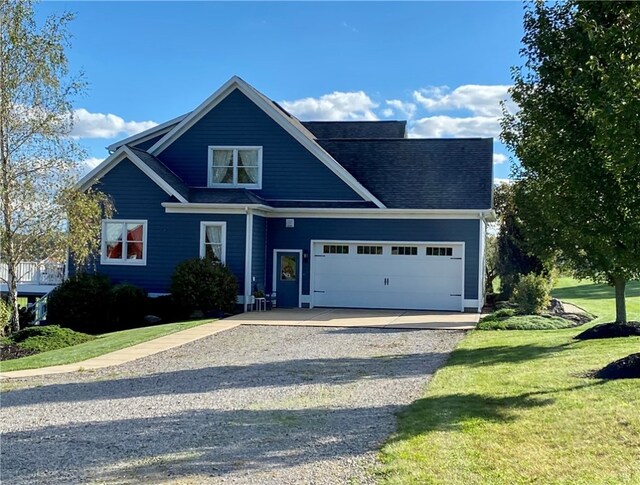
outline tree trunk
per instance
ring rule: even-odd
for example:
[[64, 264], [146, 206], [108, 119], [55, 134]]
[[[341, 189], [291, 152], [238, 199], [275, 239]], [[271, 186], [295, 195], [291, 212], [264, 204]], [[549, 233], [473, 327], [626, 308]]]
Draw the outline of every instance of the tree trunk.
[[9, 303], [11, 311], [9, 325], [12, 334], [20, 330], [19, 315], [17, 280], [15, 266], [12, 262], [8, 262], [8, 283]]
[[615, 293], [616, 305], [616, 323], [626, 323], [627, 321], [626, 309], [625, 292], [626, 280], [621, 277], [615, 277], [614, 280]]

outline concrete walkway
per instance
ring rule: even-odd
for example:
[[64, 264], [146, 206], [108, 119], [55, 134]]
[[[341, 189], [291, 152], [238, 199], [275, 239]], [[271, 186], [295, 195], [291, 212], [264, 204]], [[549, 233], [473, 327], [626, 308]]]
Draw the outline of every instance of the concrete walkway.
[[310, 326], [321, 327], [350, 327], [373, 328], [387, 328], [417, 330], [429, 329], [434, 330], [469, 330], [475, 328], [481, 315], [477, 313], [442, 312], [391, 310], [337, 309], [313, 309], [276, 309], [266, 312], [252, 312], [236, 315], [226, 320], [246, 325]]
[[176, 347], [241, 325], [257, 325], [290, 326], [379, 328], [414, 330], [469, 330], [475, 328], [481, 315], [473, 313], [387, 310], [328, 309], [276, 309], [266, 312], [252, 312], [240, 314], [226, 319], [205, 324], [148, 341], [84, 361], [68, 364], [0, 373], [0, 379], [11, 378], [21, 378], [96, 369], [122, 364]]
[[201, 325], [141, 343], [93, 358], [79, 362], [68, 364], [31, 369], [20, 370], [0, 373], [0, 379], [11, 378], [20, 378], [96, 369], [122, 364], [164, 351], [235, 327], [240, 324], [227, 319]]

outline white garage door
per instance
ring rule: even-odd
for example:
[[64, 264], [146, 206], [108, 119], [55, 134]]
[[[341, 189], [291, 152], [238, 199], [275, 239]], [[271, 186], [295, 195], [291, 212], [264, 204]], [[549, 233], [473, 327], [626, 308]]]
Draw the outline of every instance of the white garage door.
[[322, 242], [314, 243], [312, 275], [313, 306], [327, 307], [410, 309], [463, 311], [463, 245], [447, 243], [384, 243]]

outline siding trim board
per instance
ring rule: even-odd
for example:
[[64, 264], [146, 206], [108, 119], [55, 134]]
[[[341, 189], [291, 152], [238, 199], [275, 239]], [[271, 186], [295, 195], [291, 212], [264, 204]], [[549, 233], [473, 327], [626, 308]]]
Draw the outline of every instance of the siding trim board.
[[161, 139], [148, 150], [152, 155], [156, 156], [160, 154], [198, 121], [236, 89], [241, 92], [277, 123], [305, 148], [310, 152], [346, 184], [365, 200], [373, 202], [377, 206], [382, 208], [386, 206], [380, 201], [315, 141], [315, 137], [299, 123], [295, 123], [280, 110], [267, 98], [238, 77], [234, 76], [228, 81], [175, 126]]

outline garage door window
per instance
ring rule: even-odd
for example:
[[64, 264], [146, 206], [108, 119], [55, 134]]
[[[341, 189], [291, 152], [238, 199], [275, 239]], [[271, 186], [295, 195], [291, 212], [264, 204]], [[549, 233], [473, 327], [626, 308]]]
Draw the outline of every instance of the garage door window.
[[451, 247], [427, 247], [426, 250], [426, 255], [429, 256], [452, 256], [453, 252], [453, 248]]
[[417, 250], [418, 250], [417, 246], [392, 246], [392, 252], [391, 250], [392, 255], [416, 255], [418, 254]]
[[324, 245], [323, 249], [323, 253], [326, 254], [349, 254], [349, 246], [347, 245]]
[[357, 246], [357, 254], [364, 255], [382, 255], [383, 253], [383, 247], [381, 246], [359, 246], [361, 245]]

